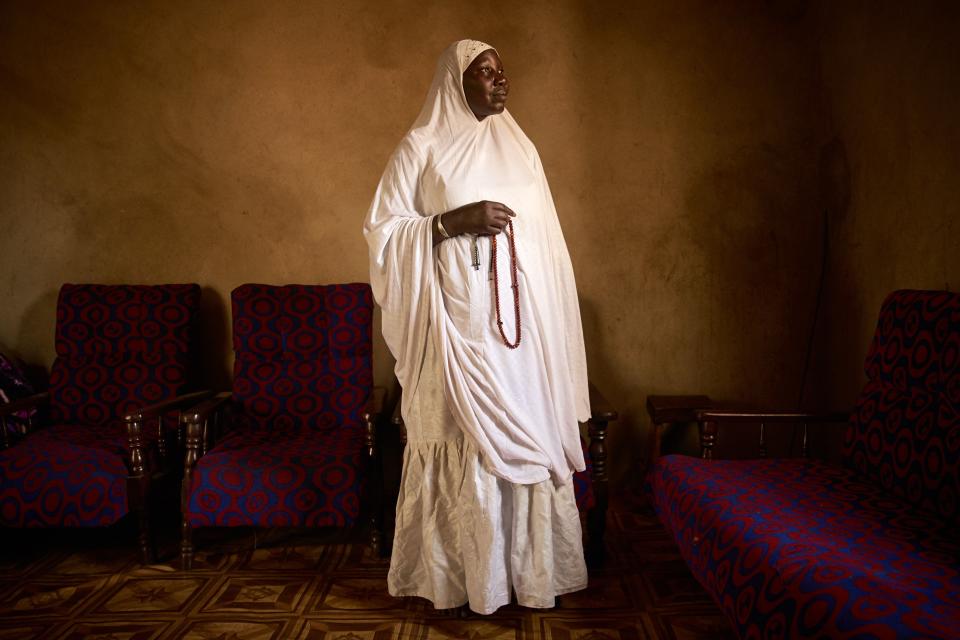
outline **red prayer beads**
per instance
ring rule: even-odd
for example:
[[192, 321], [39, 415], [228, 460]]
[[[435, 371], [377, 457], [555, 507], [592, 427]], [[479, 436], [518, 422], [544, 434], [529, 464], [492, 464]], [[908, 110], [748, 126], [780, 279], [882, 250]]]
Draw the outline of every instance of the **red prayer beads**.
[[516, 338], [514, 342], [510, 341], [504, 332], [500, 306], [498, 271], [496, 258], [497, 250], [497, 235], [491, 236], [491, 265], [493, 276], [496, 316], [496, 320], [499, 332], [504, 343], [509, 349], [515, 349], [520, 345], [522, 334], [522, 329], [520, 312], [515, 235], [512, 220], [508, 220], [507, 225], [509, 233], [507, 237], [510, 257], [511, 275], [511, 287], [513, 291], [516, 331]]

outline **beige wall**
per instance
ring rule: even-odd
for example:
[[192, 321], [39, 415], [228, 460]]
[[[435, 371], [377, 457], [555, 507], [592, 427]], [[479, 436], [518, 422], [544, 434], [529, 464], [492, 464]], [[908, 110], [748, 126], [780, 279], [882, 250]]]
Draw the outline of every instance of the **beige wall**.
[[853, 3], [824, 3], [819, 14], [818, 52], [830, 120], [825, 128], [836, 149], [828, 176], [834, 193], [830, 208], [831, 248], [823, 320], [818, 336], [817, 396], [825, 405], [851, 406], [864, 379], [862, 364], [883, 298], [897, 288], [957, 290], [960, 282], [960, 66], [957, 39], [960, 28], [960, 5], [953, 2], [877, 3], [868, 10], [856, 10]]
[[[956, 167], [956, 145], [934, 140], [947, 125], [945, 104], [933, 131], [911, 121], [882, 139], [883, 121], [862, 117], [859, 90], [907, 89], [924, 81], [906, 77], [890, 88], [866, 51], [850, 49], [844, 40], [866, 9], [824, 15], [838, 24], [822, 30], [802, 2], [579, 2], [242, 2], [6, 3], [0, 5], [0, 286], [0, 344], [32, 362], [50, 365], [56, 288], [64, 281], [137, 282], [194, 281], [204, 285], [207, 379], [218, 386], [229, 382], [229, 290], [244, 282], [332, 282], [368, 279], [361, 222], [387, 157], [417, 113], [440, 50], [461, 36], [483, 39], [498, 46], [515, 85], [510, 108], [542, 153], [577, 273], [592, 377], [624, 415], [613, 435], [613, 471], [634, 481], [647, 425], [643, 404], [647, 394], [696, 392], [780, 403], [795, 402], [816, 285], [821, 195], [817, 169], [821, 146], [836, 128], [851, 155], [857, 189], [844, 238], [859, 245], [845, 272], [855, 299], [872, 311], [878, 292], [895, 284], [941, 285], [946, 267], [916, 265], [905, 248], [900, 276], [866, 282], [871, 264], [905, 233], [944, 261], [946, 217], [937, 231], [911, 222], [916, 215], [944, 216], [949, 204], [926, 194], [924, 174], [917, 166], [901, 177], [892, 160], [867, 180], [871, 154], [909, 148], [914, 134], [928, 135], [934, 151], [916, 158]], [[883, 197], [871, 195], [876, 186], [902, 177], [914, 189], [875, 221], [891, 227], [876, 242], [857, 241]], [[377, 341], [377, 380], [388, 381], [391, 359]], [[885, 116], [902, 119], [909, 103], [905, 96]], [[830, 66], [834, 48], [849, 55], [844, 65]], [[949, 79], [945, 61], [930, 78]], [[917, 283], [908, 268], [926, 275]]]

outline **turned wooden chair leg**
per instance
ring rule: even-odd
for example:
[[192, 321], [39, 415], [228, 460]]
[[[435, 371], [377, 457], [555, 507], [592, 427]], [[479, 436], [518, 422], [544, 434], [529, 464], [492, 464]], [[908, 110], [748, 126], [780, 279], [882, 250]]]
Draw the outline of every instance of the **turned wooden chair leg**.
[[155, 560], [155, 552], [150, 524], [149, 504], [150, 488], [150, 480], [146, 466], [144, 453], [143, 426], [141, 420], [131, 420], [126, 423], [127, 441], [129, 452], [129, 464], [131, 475], [128, 484], [128, 501], [136, 515], [138, 522], [138, 543], [143, 563], [148, 565]]
[[605, 553], [604, 541], [608, 503], [608, 483], [606, 465], [606, 453], [605, 442], [607, 426], [607, 421], [593, 418], [588, 422], [588, 433], [590, 437], [589, 450], [593, 468], [591, 478], [594, 493], [595, 505], [587, 514], [587, 548], [585, 552], [588, 563], [594, 566], [599, 566], [603, 564]]

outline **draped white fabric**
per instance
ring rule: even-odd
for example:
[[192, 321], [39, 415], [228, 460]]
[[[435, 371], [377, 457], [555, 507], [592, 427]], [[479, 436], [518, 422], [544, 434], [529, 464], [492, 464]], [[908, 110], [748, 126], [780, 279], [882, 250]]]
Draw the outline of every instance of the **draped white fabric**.
[[396, 513], [396, 525], [388, 582], [388, 592], [395, 596], [419, 596], [430, 600], [438, 609], [452, 608], [467, 603], [477, 613], [488, 614], [509, 603], [513, 592], [519, 605], [546, 609], [555, 605], [555, 596], [585, 588], [588, 580], [582, 546], [582, 533], [571, 478], [557, 486], [550, 479], [534, 484], [515, 484], [494, 476], [481, 466], [479, 453], [454, 422], [444, 400], [442, 365], [432, 339], [428, 339], [423, 377], [409, 408], [407, 445], [404, 451], [401, 486]]
[[[577, 423], [589, 417], [585, 354], [574, 276], [554, 206], [536, 149], [507, 111], [478, 121], [468, 106], [462, 87], [462, 72], [488, 45], [467, 39], [450, 46], [441, 57], [423, 109], [389, 161], [363, 227], [370, 251], [371, 280], [375, 297], [382, 308], [384, 337], [397, 361], [396, 372], [404, 392], [402, 409], [405, 419], [420, 382], [428, 333], [436, 345], [443, 366], [445, 400], [457, 424], [480, 454], [482, 466], [498, 477], [517, 484], [534, 484], [550, 478], [559, 486], [584, 465]], [[517, 213], [515, 220], [523, 337], [520, 347], [509, 351], [500, 339], [492, 309], [492, 284], [489, 278], [490, 237], [477, 237], [482, 266], [475, 270], [471, 265], [471, 238], [463, 235], [432, 246], [431, 216], [480, 200], [501, 201]], [[508, 336], [515, 335], [509, 280], [501, 283], [504, 327]], [[508, 252], [498, 251], [498, 268], [502, 278], [509, 273]]]
[[[478, 41], [456, 42], [442, 55], [423, 110], [388, 162], [363, 228], [370, 250], [371, 283], [382, 312], [384, 337], [397, 362], [396, 372], [403, 389], [402, 413], [408, 430], [388, 587], [391, 594], [425, 596], [441, 609], [468, 603], [475, 612], [489, 613], [509, 602], [512, 591], [522, 606], [552, 607], [556, 595], [586, 587], [587, 577], [571, 474], [584, 468], [578, 425], [589, 417], [584, 346], [573, 271], [537, 151], [507, 111], [478, 121], [466, 104], [461, 75], [477, 55], [491, 47]], [[490, 269], [490, 237], [477, 237], [481, 268], [472, 266], [471, 237], [461, 235], [432, 246], [432, 216], [481, 200], [499, 201], [514, 210], [523, 339], [514, 351], [503, 345], [496, 325]], [[508, 251], [497, 252], [506, 335], [515, 336]]]

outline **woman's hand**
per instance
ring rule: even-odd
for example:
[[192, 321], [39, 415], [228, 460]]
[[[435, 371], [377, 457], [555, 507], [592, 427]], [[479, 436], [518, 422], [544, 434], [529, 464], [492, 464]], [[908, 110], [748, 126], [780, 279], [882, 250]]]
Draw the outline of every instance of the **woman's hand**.
[[478, 201], [442, 214], [442, 222], [444, 227], [451, 236], [467, 233], [481, 235], [497, 235], [506, 227], [509, 218], [516, 215], [511, 209], [502, 203], [490, 201]]

